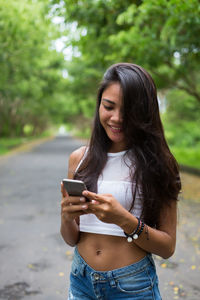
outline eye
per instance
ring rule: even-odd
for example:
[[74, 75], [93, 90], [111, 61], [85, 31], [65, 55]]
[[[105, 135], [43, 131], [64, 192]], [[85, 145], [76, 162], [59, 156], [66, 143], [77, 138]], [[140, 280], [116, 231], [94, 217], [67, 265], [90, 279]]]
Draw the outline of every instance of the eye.
[[104, 108], [109, 111], [113, 109], [113, 107], [112, 106], [108, 106], [104, 105]]

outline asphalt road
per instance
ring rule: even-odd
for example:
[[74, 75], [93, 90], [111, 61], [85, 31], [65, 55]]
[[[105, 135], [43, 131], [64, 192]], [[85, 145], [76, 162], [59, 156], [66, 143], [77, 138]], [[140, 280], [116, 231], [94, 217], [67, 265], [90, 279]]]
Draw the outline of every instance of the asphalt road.
[[[39, 145], [28, 152], [22, 152], [0, 160], [0, 299], [11, 300], [56, 300], [67, 299], [68, 280], [73, 253], [73, 249], [64, 243], [60, 235], [60, 181], [66, 176], [68, 156], [75, 149], [84, 144], [70, 137], [57, 137], [57, 138]], [[179, 299], [200, 300], [200, 249], [199, 245], [200, 235], [200, 229], [199, 225], [200, 209], [198, 205], [194, 206], [189, 202], [181, 202], [179, 210], [179, 219], [177, 249], [175, 255], [167, 261], [156, 257], [156, 263], [160, 281], [160, 286], [163, 300]]]

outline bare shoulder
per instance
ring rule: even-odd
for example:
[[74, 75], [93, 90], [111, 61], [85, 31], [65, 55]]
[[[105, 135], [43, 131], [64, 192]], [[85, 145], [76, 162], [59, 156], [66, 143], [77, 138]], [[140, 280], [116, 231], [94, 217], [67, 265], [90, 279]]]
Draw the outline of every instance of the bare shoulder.
[[86, 146], [82, 146], [71, 153], [69, 158], [68, 175], [69, 178], [73, 178], [74, 173], [80, 161], [84, 155], [84, 154], [86, 150]]
[[73, 164], [78, 164], [82, 158], [86, 150], [86, 146], [82, 146], [71, 153], [69, 158], [69, 162]]

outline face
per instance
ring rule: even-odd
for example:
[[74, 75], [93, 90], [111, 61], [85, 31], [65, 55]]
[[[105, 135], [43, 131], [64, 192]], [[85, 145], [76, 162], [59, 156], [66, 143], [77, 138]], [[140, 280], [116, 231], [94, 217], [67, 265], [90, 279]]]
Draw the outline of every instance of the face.
[[102, 95], [101, 102], [99, 109], [99, 115], [101, 124], [105, 130], [106, 133], [109, 138], [112, 142], [112, 143], [111, 147], [109, 151], [114, 152], [119, 152], [125, 150], [126, 148], [125, 136], [123, 130], [123, 112], [122, 93], [121, 88], [119, 83], [113, 83], [105, 89]]

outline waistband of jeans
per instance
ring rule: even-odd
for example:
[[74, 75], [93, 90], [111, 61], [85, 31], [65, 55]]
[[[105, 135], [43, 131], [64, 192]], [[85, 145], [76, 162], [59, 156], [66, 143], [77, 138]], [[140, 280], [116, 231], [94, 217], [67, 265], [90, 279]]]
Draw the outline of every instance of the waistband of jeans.
[[143, 258], [139, 261], [130, 265], [120, 268], [115, 269], [108, 271], [97, 271], [88, 265], [86, 261], [82, 258], [76, 246], [74, 253], [74, 257], [73, 262], [77, 265], [79, 265], [79, 268], [83, 270], [85, 270], [85, 268], [87, 268], [89, 272], [96, 273], [103, 275], [105, 275], [111, 273], [112, 273], [112, 276], [117, 277], [123, 276], [129, 274], [129, 273], [133, 274], [138, 272], [144, 269], [151, 264], [155, 267], [155, 264], [151, 253], [149, 253]]

